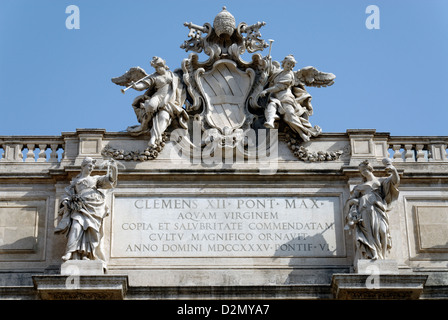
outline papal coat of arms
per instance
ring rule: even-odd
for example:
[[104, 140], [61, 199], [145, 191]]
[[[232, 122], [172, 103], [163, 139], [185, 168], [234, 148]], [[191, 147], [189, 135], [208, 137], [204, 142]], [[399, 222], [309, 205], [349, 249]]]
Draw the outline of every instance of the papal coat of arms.
[[[261, 38], [260, 29], [266, 24], [262, 22], [250, 25], [243, 22], [236, 25], [234, 17], [224, 8], [214, 19], [213, 25], [206, 23], [202, 26], [191, 23], [184, 24], [189, 30], [189, 39], [181, 45], [182, 50], [195, 52], [182, 61], [181, 68], [171, 71], [161, 57], [153, 57], [151, 65], [156, 71], [149, 75], [140, 67], [132, 67], [122, 76], [111, 79], [114, 83], [125, 87], [123, 93], [130, 88], [145, 92], [133, 101], [132, 105], [139, 124], [126, 128], [131, 135], [139, 135], [149, 132], [148, 148], [139, 156], [130, 157], [116, 152], [110, 147], [104, 151], [118, 159], [135, 160], [143, 160], [154, 159], [163, 146], [166, 134], [175, 129], [183, 129], [184, 140], [192, 148], [204, 148], [206, 144], [211, 153], [223, 148], [230, 149], [246, 144], [245, 134], [248, 130], [275, 129], [290, 130], [288, 136], [294, 135], [296, 141], [306, 142], [321, 133], [320, 127], [311, 125], [309, 119], [313, 112], [310, 95], [306, 90], [305, 86], [324, 87], [334, 84], [335, 75], [319, 71], [313, 67], [306, 67], [294, 72], [296, 61], [293, 55], [286, 56], [280, 63], [272, 59], [271, 54], [272, 40], [266, 41]], [[195, 141], [191, 137], [191, 130], [198, 122], [201, 132], [201, 141]], [[246, 51], [252, 54], [252, 61], [244, 61], [241, 56]], [[209, 58], [205, 61], [199, 61], [198, 53], [205, 52]], [[269, 53], [265, 56], [255, 52], [262, 51], [269, 48]], [[325, 160], [336, 158], [340, 155], [326, 155]]]

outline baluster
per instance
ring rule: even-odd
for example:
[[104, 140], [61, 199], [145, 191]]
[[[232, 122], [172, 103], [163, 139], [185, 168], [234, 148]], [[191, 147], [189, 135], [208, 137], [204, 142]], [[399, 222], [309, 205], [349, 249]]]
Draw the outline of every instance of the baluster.
[[412, 144], [407, 144], [403, 147], [405, 147], [405, 161], [408, 162], [415, 162], [415, 156]]
[[38, 145], [40, 150], [38, 156], [37, 162], [46, 162], [46, 152], [47, 144], [40, 144]]
[[35, 153], [34, 155], [35, 144], [27, 144], [28, 151], [27, 153], [25, 162], [35, 162]]
[[[17, 156], [19, 160], [16, 161], [24, 162], [23, 161], [23, 153], [24, 145], [22, 144], [17, 144], [19, 145], [15, 145], [14, 153], [13, 156], [16, 157]], [[13, 158], [15, 159], [17, 158]]]
[[393, 161], [397, 162], [401, 162], [403, 161], [402, 156], [402, 154], [400, 150], [401, 148], [401, 144], [395, 144], [393, 145], [392, 146], [393, 151], [394, 149]]
[[57, 152], [58, 148], [58, 144], [51, 144], [50, 147], [52, 151], [51, 152], [49, 162], [58, 162], [58, 156]]
[[425, 152], [423, 151], [424, 145], [422, 144], [417, 144], [416, 147], [416, 154], [417, 162], [425, 162], [428, 160], [426, 159], [425, 158]]

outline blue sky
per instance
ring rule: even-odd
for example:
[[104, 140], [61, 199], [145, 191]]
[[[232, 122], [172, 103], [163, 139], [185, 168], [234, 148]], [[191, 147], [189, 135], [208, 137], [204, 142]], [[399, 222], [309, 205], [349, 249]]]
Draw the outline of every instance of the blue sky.
[[[314, 115], [310, 119], [312, 124], [321, 126], [324, 132], [344, 132], [348, 129], [374, 128], [379, 132], [389, 132], [394, 136], [445, 136], [448, 111], [448, 0], [399, 0], [389, 1], [369, 0], [259, 1], [248, 0], [206, 1], [94, 0], [0, 0], [0, 135], [58, 135], [62, 132], [72, 132], [79, 128], [103, 128], [110, 132], [125, 130], [127, 126], [137, 124], [131, 103], [137, 92], [130, 89], [124, 96], [110, 78], [121, 75], [132, 66], [140, 66], [149, 73], [153, 71], [149, 63], [153, 56], [163, 57], [171, 69], [177, 69], [188, 55], [180, 46], [187, 39], [188, 29], [182, 24], [189, 21], [199, 25], [211, 23], [224, 4], [237, 21], [252, 24], [262, 20], [267, 23], [260, 31], [264, 39], [274, 39], [272, 54], [274, 60], [281, 61], [286, 54], [293, 54], [298, 62], [295, 69], [311, 65], [322, 71], [334, 73], [337, 77], [334, 85], [326, 88], [309, 88], [313, 98]], [[376, 5], [380, 10], [380, 30], [367, 30], [365, 23], [369, 15], [365, 13], [367, 5]], [[65, 11], [68, 5], [77, 5], [80, 11], [80, 29], [67, 30], [65, 22], [68, 15]]]

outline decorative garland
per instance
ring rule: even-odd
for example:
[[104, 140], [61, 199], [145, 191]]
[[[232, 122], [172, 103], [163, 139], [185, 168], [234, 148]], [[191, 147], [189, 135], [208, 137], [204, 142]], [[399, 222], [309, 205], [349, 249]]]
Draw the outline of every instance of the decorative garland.
[[333, 151], [323, 151], [311, 152], [306, 148], [300, 145], [302, 141], [294, 134], [286, 133], [284, 140], [287, 144], [292, 153], [299, 159], [303, 161], [312, 162], [330, 161], [334, 161], [339, 159], [343, 153], [343, 150]]
[[121, 149], [117, 149], [110, 146], [109, 144], [104, 147], [101, 154], [106, 157], [110, 157], [116, 160], [135, 161], [143, 161], [152, 160], [156, 159], [159, 154], [162, 150], [165, 145], [166, 139], [166, 134], [163, 134], [162, 141], [158, 143], [156, 147], [149, 147], [142, 151], [140, 150], [132, 151], [128, 151]]

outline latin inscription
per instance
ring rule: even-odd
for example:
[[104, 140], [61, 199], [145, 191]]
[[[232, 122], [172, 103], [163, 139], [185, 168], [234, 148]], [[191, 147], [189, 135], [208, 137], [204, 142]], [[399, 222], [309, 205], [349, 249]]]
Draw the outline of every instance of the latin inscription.
[[179, 197], [154, 198], [144, 197], [115, 197], [112, 230], [112, 257], [212, 257], [221, 256], [235, 257], [239, 256], [270, 257], [292, 256], [299, 257], [326, 257], [342, 255], [342, 234], [339, 203], [339, 197], [315, 197], [311, 198], [297, 197], [255, 197], [249, 198], [237, 197], [215, 198], [199, 197], [195, 198]]

